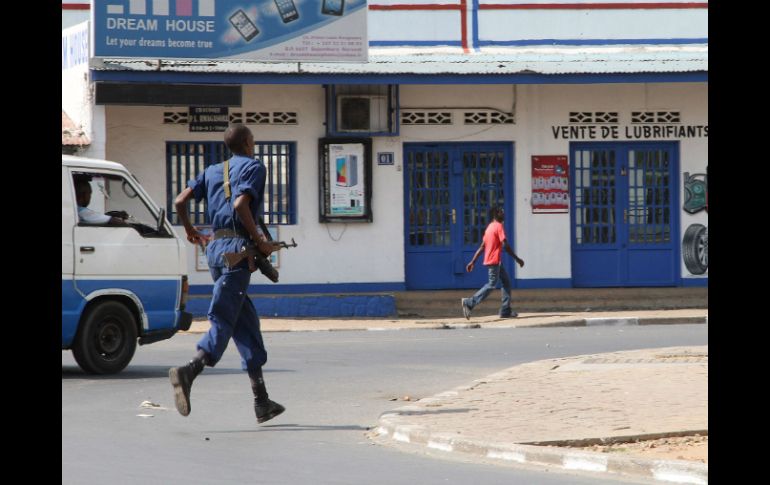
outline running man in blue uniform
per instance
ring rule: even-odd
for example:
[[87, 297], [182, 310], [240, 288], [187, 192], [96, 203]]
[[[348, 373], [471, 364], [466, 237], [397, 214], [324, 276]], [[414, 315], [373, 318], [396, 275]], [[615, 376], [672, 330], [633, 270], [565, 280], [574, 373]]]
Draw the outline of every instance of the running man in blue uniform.
[[202, 244], [208, 239], [191, 224], [187, 209], [190, 199], [207, 200], [207, 215], [214, 232], [206, 251], [210, 272], [215, 283], [208, 315], [211, 327], [197, 344], [197, 355], [186, 365], [170, 369], [169, 375], [174, 391], [177, 410], [185, 417], [191, 412], [190, 393], [192, 382], [205, 366], [215, 367], [232, 338], [242, 359], [242, 368], [248, 372], [254, 396], [254, 404], [257, 420], [260, 424], [281, 414], [286, 408], [268, 398], [261, 367], [267, 362], [267, 355], [261, 333], [259, 317], [247, 293], [251, 274], [246, 259], [232, 269], [225, 267], [223, 256], [224, 252], [239, 252], [244, 245], [253, 242], [266, 257], [275, 249], [258, 229], [256, 222], [263, 211], [266, 168], [260, 160], [255, 160], [253, 133], [243, 124], [233, 124], [225, 132], [224, 141], [234, 155], [229, 161], [209, 166], [176, 197], [175, 204], [178, 216], [185, 229], [188, 241], [194, 244]]

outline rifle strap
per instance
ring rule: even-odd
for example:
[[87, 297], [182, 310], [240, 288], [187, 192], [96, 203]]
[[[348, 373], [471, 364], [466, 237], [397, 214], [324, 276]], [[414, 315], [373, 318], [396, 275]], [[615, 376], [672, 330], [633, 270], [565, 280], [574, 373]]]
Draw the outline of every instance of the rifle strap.
[[258, 218], [258, 223], [265, 236], [267, 241], [271, 241], [273, 240], [261, 216], [259, 217]]
[[[224, 189], [226, 200], [229, 200], [231, 197], [230, 182], [229, 177], [229, 160], [225, 160], [223, 165], [224, 165], [223, 173], [224, 183]], [[262, 218], [259, 216], [258, 221], [259, 225], [263, 232], [265, 236], [267, 241], [272, 241], [272, 238]], [[252, 265], [253, 263], [250, 262], [250, 267], [253, 273]]]
[[224, 180], [224, 187], [225, 197], [228, 201], [231, 197], [230, 183], [229, 176], [229, 159], [224, 162], [224, 174], [223, 172]]

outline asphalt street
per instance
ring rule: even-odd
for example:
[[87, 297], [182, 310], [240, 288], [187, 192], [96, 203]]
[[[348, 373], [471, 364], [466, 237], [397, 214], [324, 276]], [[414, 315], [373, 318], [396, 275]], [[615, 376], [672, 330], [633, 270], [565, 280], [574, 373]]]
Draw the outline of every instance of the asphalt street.
[[[269, 359], [264, 373], [270, 397], [288, 407], [284, 415], [258, 426], [253, 414], [251, 388], [232, 343], [216, 368], [205, 370], [192, 387], [192, 414], [185, 419], [176, 412], [167, 375], [168, 368], [186, 362], [193, 354], [198, 335], [182, 335], [138, 349], [130, 367], [116, 376], [88, 376], [77, 367], [70, 352], [62, 352], [62, 483], [161, 483], [370, 484], [412, 483], [539, 484], [640, 483], [636, 481], [466, 461], [439, 459], [416, 450], [388, 448], [373, 443], [364, 434], [377, 423], [379, 415], [403, 404], [406, 395], [412, 400], [438, 393], [513, 365], [548, 358], [642, 348], [708, 344], [708, 324], [623, 327], [591, 327], [265, 333]], [[144, 400], [158, 406], [142, 408]]]

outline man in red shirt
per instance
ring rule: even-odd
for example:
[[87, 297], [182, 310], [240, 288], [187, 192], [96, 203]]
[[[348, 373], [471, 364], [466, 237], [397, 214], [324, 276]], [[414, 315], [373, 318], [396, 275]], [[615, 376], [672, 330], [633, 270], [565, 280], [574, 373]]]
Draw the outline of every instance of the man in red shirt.
[[504, 217], [504, 210], [500, 207], [491, 207], [490, 212], [490, 218], [493, 219], [487, 227], [481, 244], [466, 268], [469, 273], [473, 270], [475, 262], [484, 249], [485, 254], [483, 264], [487, 267], [489, 280], [479, 291], [470, 298], [462, 298], [461, 301], [464, 317], [469, 320], [473, 308], [483, 301], [497, 285], [498, 281], [502, 281], [502, 304], [499, 316], [503, 318], [510, 318], [519, 315], [510, 308], [510, 294], [511, 286], [509, 277], [501, 262], [502, 249], [509, 253], [520, 266], [524, 267], [524, 261], [514, 253], [507, 241], [503, 225]]

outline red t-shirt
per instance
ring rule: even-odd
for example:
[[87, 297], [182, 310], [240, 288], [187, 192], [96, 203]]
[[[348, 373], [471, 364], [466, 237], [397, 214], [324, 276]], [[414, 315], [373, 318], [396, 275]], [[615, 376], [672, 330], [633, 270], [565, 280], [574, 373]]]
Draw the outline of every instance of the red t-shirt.
[[503, 226], [500, 222], [493, 220], [488, 226], [485, 231], [483, 239], [485, 247], [484, 265], [500, 265], [502, 249], [502, 243], [506, 238]]

